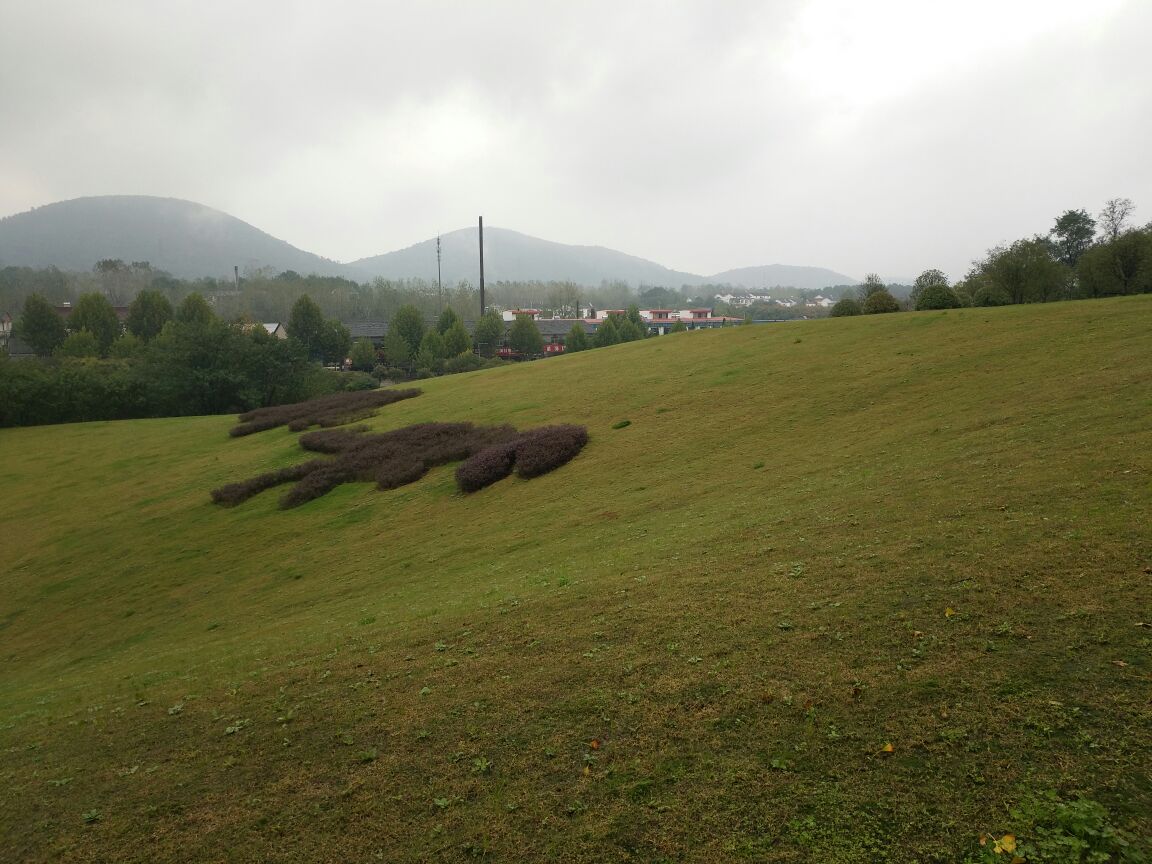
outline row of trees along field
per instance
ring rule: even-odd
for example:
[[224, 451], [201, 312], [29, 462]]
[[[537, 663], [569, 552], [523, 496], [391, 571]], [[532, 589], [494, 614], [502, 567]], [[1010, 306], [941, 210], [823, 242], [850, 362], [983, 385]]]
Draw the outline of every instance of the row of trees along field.
[[[57, 303], [76, 303], [81, 295], [101, 292], [115, 305], [127, 304], [142, 290], [150, 289], [163, 295], [175, 307], [187, 294], [198, 293], [209, 299], [216, 314], [227, 320], [243, 318], [254, 321], [285, 322], [297, 300], [307, 294], [327, 317], [342, 321], [389, 321], [403, 306], [413, 306], [427, 319], [435, 319], [444, 308], [452, 308], [461, 319], [474, 321], [479, 303], [479, 290], [467, 281], [441, 287], [424, 279], [378, 280], [361, 283], [342, 277], [304, 276], [289, 270], [275, 275], [264, 270], [249, 271], [237, 281], [206, 278], [184, 281], [154, 268], [147, 262], [125, 263], [117, 259], [99, 260], [91, 272], [65, 272], [54, 268], [0, 267], [0, 310], [17, 314], [30, 294], [39, 294]], [[534, 308], [563, 317], [576, 317], [581, 307], [622, 308], [635, 301], [645, 308], [681, 308], [687, 304], [707, 302], [708, 290], [724, 286], [672, 289], [643, 285], [635, 290], [623, 281], [605, 281], [593, 288], [562, 281], [508, 282], [498, 281], [487, 283], [486, 299], [489, 306], [503, 309]]]
[[1095, 219], [1083, 209], [1063, 212], [1049, 232], [993, 248], [975, 262], [965, 278], [952, 286], [940, 270], [930, 269], [918, 276], [906, 305], [894, 299], [878, 277], [870, 273], [856, 295], [843, 297], [830, 310], [832, 316], [893, 312], [905, 307], [919, 310], [954, 308], [964, 306], [994, 306], [1152, 292], [1152, 224], [1134, 228], [1130, 223], [1136, 205], [1128, 198], [1110, 199]]
[[[65, 320], [45, 298], [35, 293], [27, 298], [13, 331], [37, 352], [39, 358], [15, 360], [0, 356], [0, 426], [31, 425], [61, 422], [242, 412], [256, 407], [293, 402], [357, 384], [355, 380], [323, 368], [318, 361], [344, 355], [351, 341], [344, 326], [320, 315], [314, 304], [303, 303], [289, 325], [298, 335], [279, 340], [258, 324], [220, 319], [202, 295], [190, 293], [175, 307], [159, 292], [145, 288], [133, 298], [123, 327], [106, 295], [94, 292], [80, 296]], [[370, 378], [359, 386], [372, 386]]]

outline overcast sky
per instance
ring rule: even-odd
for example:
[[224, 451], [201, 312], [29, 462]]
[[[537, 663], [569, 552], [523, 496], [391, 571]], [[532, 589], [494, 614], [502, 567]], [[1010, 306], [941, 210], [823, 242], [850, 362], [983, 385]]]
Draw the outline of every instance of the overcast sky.
[[0, 0], [0, 216], [87, 194], [143, 194], [184, 198], [219, 208], [303, 249], [344, 261], [389, 251], [475, 222], [475, 218], [551, 240], [608, 246], [696, 274], [767, 263], [825, 266], [858, 277], [869, 271], [905, 277], [935, 266], [958, 278], [990, 246], [1048, 230], [1061, 211], [1084, 207], [1095, 214], [1109, 197], [1132, 197], [1140, 223], [1152, 220], [1152, 5], [1151, 0], [963, 0], [784, 0], [448, 2]]

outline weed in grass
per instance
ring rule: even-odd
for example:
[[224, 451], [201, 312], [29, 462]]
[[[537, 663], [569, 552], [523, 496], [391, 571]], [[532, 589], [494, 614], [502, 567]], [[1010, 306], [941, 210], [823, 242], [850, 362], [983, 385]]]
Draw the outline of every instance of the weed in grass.
[[611, 428], [615, 430], [622, 429], [627, 427], [631, 425], [631, 420], [623, 419], [613, 424]]
[[479, 775], [484, 775], [490, 773], [492, 769], [492, 765], [491, 761], [484, 757], [477, 757], [472, 760], [471, 773]]
[[1095, 801], [1084, 797], [1066, 800], [1053, 790], [1028, 797], [1010, 811], [1010, 830], [999, 835], [985, 834], [979, 837], [980, 850], [974, 861], [998, 864], [1009, 859], [1039, 864], [1080, 864], [1084, 862], [1135, 864], [1149, 861], [1150, 846], [1148, 838], [1139, 838], [1115, 825], [1107, 808]]

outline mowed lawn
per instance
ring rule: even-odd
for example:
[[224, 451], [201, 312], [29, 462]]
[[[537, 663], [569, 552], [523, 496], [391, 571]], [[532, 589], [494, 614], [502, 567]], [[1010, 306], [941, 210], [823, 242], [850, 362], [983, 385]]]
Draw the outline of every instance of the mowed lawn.
[[681, 334], [507, 368], [420, 382], [425, 395], [383, 408], [367, 423], [378, 431], [426, 421], [586, 424], [591, 442], [571, 463], [537, 480], [508, 479], [469, 497], [457, 494], [450, 466], [393, 492], [351, 484], [294, 510], [278, 510], [279, 489], [227, 510], [209, 502], [210, 489], [307, 458], [284, 428], [230, 440], [231, 416], [0, 429], [0, 860], [23, 861], [979, 861], [994, 855], [980, 835], [1028, 837], [1031, 798], [1090, 799], [1137, 845], [1152, 834], [1152, 296], [1108, 300], [775, 324]]

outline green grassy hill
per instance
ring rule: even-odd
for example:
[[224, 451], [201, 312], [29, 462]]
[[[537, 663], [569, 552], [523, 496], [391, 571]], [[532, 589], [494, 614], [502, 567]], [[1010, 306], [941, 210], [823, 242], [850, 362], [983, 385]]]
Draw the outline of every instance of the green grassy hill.
[[[1038, 837], [1037, 821], [1069, 836], [1075, 812], [1095, 814], [1095, 829], [1152, 835], [1150, 660], [1152, 609], [1152, 296], [1105, 301], [829, 320], [682, 334], [525, 365], [425, 382], [425, 395], [384, 408], [369, 424], [381, 430], [427, 420], [586, 424], [592, 440], [573, 462], [537, 480], [508, 479], [467, 498], [456, 493], [450, 467], [391, 493], [353, 484], [292, 511], [277, 510], [275, 490], [231, 510], [210, 504], [209, 489], [305, 458], [286, 429], [230, 440], [228, 416], [0, 430], [0, 842], [11, 861], [700, 861], [1002, 861], [979, 836]], [[1027, 802], [1051, 792], [1068, 805]]]

